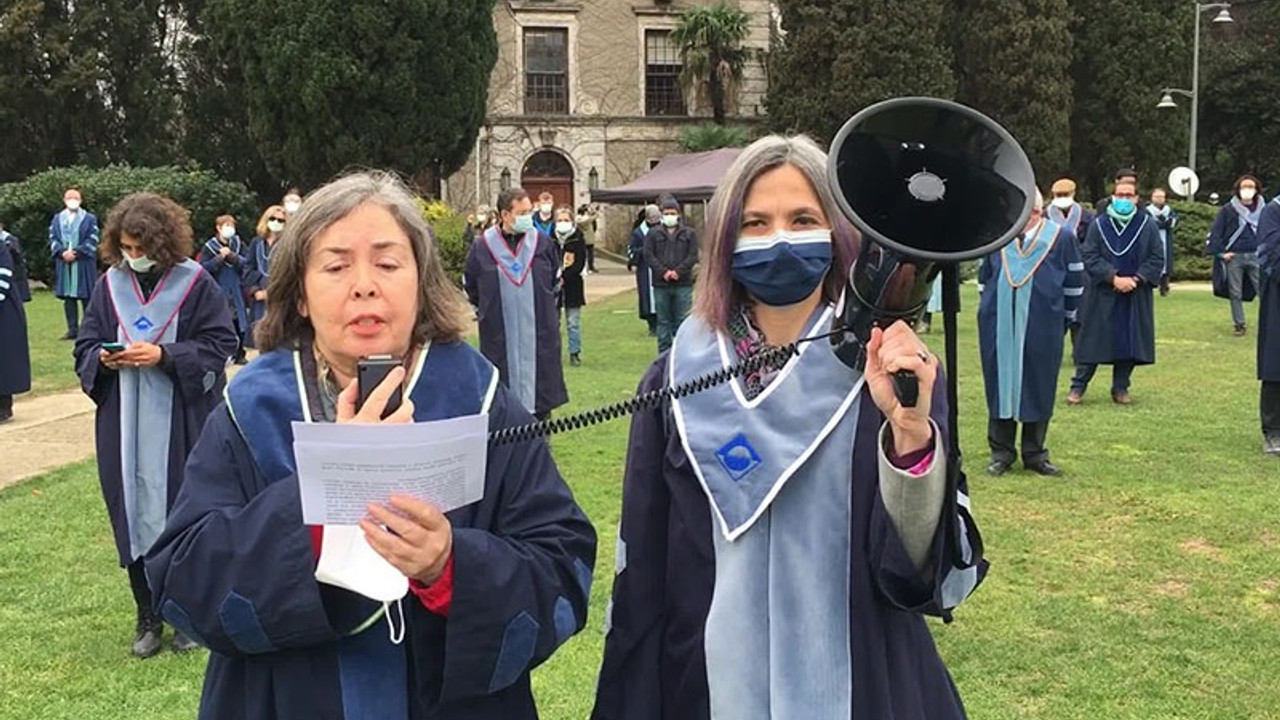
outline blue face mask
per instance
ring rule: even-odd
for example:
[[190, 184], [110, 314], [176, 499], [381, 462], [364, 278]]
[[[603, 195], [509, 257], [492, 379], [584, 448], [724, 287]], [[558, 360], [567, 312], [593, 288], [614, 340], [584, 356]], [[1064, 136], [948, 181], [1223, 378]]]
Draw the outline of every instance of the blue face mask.
[[737, 282], [741, 283], [751, 296], [769, 306], [783, 306], [795, 304], [808, 297], [820, 284], [831, 266], [832, 256], [831, 231], [825, 229], [801, 232], [780, 232], [764, 237], [740, 237], [731, 262], [731, 275]]
[[513, 225], [513, 231], [517, 234], [526, 234], [534, 228], [533, 216], [530, 212], [529, 214], [516, 215]]
[[1135, 212], [1136, 208], [1134, 200], [1127, 198], [1121, 198], [1113, 197], [1109, 207], [1114, 210], [1116, 214], [1123, 218], [1131, 215]]

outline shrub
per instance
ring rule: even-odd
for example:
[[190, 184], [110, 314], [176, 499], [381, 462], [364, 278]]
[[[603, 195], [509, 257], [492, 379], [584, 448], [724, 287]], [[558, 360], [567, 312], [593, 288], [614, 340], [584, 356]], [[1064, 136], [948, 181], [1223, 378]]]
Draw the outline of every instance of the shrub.
[[752, 131], [748, 127], [706, 123], [682, 128], [679, 135], [679, 142], [682, 149], [688, 152], [700, 152], [729, 147], [745, 147], [752, 139]]
[[62, 195], [67, 187], [79, 187], [83, 198], [83, 207], [97, 215], [100, 225], [104, 227], [109, 209], [123, 197], [134, 192], [152, 192], [170, 197], [189, 211], [197, 243], [213, 234], [215, 217], [224, 214], [234, 215], [250, 237], [258, 219], [259, 207], [253, 195], [242, 184], [221, 180], [211, 172], [192, 168], [166, 167], [140, 168], [119, 165], [102, 168], [70, 167], [51, 169], [31, 176], [24, 181], [0, 185], [0, 220], [9, 231], [21, 239], [32, 278], [51, 284], [53, 259], [48, 249], [50, 222], [53, 214], [62, 209]]
[[1170, 204], [1179, 215], [1179, 223], [1175, 233], [1175, 259], [1172, 280], [1210, 280], [1212, 271], [1212, 259], [1204, 253], [1205, 242], [1212, 224], [1220, 208], [1207, 203], [1183, 201], [1171, 201]]
[[418, 203], [424, 217], [435, 233], [437, 245], [442, 263], [449, 277], [460, 284], [469, 247], [466, 236], [466, 217], [456, 212], [442, 201], [418, 198]]

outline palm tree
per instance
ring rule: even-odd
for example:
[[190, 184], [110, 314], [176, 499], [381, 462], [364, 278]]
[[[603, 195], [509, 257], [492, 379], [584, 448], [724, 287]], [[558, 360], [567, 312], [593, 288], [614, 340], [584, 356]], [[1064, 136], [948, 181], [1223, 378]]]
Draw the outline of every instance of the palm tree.
[[700, 98], [705, 93], [709, 98], [715, 123], [721, 125], [725, 124], [727, 108], [735, 103], [737, 92], [750, 51], [741, 46], [748, 34], [749, 15], [722, 0], [714, 6], [692, 8], [681, 13], [678, 24], [672, 34], [672, 39], [680, 49], [682, 63], [681, 82], [688, 92]]

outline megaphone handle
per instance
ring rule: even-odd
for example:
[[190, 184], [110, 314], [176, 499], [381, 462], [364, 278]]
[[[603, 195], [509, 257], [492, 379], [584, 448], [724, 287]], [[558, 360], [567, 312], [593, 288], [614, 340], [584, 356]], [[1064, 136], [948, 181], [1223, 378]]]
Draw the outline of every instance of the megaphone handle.
[[895, 393], [902, 407], [916, 407], [919, 398], [918, 377], [912, 372], [905, 369], [892, 373], [891, 378]]

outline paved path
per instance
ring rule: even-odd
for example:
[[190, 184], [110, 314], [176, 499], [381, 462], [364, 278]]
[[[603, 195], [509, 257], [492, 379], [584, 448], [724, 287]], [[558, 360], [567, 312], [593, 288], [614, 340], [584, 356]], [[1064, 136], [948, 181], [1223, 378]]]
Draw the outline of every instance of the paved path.
[[[94, 456], [94, 405], [81, 391], [77, 390], [25, 399], [19, 395], [15, 400], [13, 421], [0, 426], [0, 489], [65, 465]], [[622, 265], [608, 258], [597, 257], [597, 267], [600, 272], [589, 275], [584, 281], [588, 303], [635, 289], [634, 275]], [[232, 366], [232, 375], [239, 368]]]

